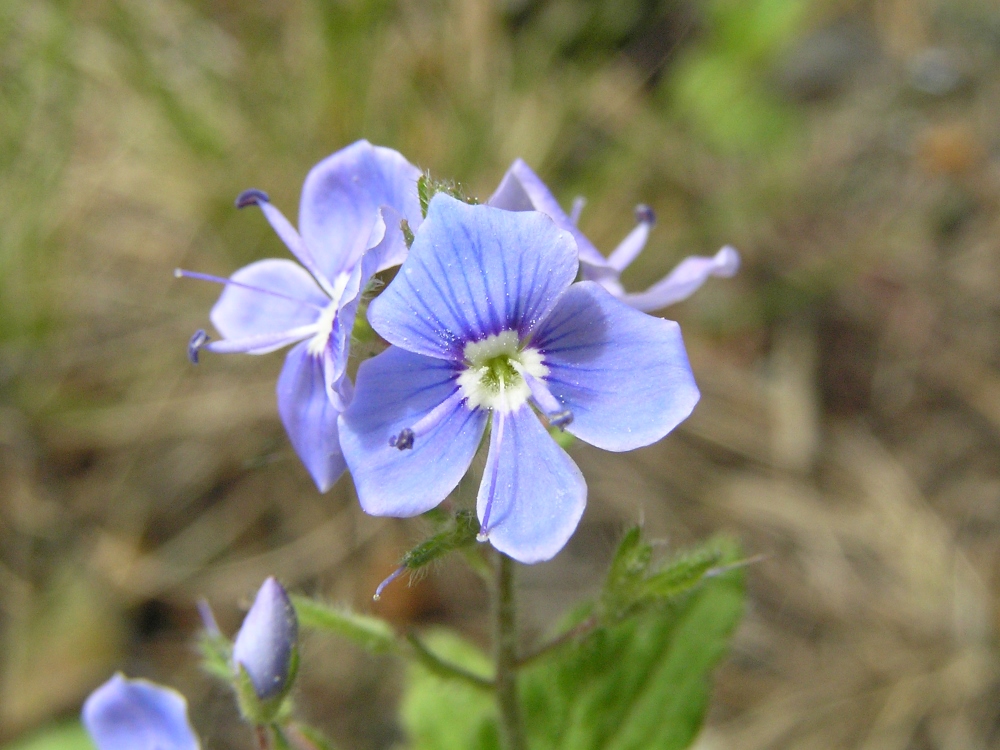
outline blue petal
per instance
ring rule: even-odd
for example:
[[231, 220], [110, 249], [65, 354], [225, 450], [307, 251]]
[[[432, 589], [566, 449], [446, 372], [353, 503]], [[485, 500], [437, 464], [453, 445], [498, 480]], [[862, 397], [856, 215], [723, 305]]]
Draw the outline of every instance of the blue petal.
[[243, 666], [249, 676], [258, 698], [265, 701], [284, 692], [287, 686], [293, 651], [297, 641], [298, 625], [296, 614], [285, 590], [273, 577], [269, 577], [262, 585], [234, 640], [232, 654], [233, 665]]
[[530, 333], [574, 279], [578, 266], [573, 238], [559, 229], [545, 216], [536, 212], [511, 212], [480, 205], [468, 205], [441, 193], [431, 200], [428, 215], [395, 279], [369, 306], [369, 320], [376, 331], [393, 344], [432, 357], [462, 359], [464, 344], [507, 330], [516, 330], [522, 338]]
[[[328, 396], [322, 353], [317, 356], [309, 352], [309, 340], [298, 344], [289, 353], [277, 383], [277, 397], [279, 413], [293, 446], [321, 492], [329, 490], [346, 468], [340, 445], [337, 420], [340, 412]], [[339, 385], [345, 401], [349, 396], [350, 382], [344, 377]]]
[[548, 560], [561, 550], [578, 525], [586, 504], [587, 488], [580, 470], [566, 452], [556, 444], [530, 408], [526, 405], [502, 417], [505, 422], [502, 431], [496, 428], [501, 415], [495, 413], [491, 437], [490, 452], [478, 496], [477, 511], [482, 523], [492, 489], [493, 495], [487, 532], [489, 542], [496, 548], [521, 563], [530, 564]]
[[226, 286], [210, 315], [213, 324], [223, 337], [234, 342], [247, 341], [246, 347], [237, 350], [258, 354], [269, 352], [309, 335], [304, 329], [315, 324], [323, 310], [330, 302], [307, 271], [292, 261], [280, 259], [268, 259], [259, 261], [238, 270], [231, 277], [231, 281], [239, 283]]
[[565, 213], [554, 196], [544, 183], [522, 159], [516, 159], [508, 170], [494, 194], [488, 201], [488, 205], [508, 211], [539, 211], [550, 217], [560, 229], [570, 232], [575, 238], [579, 252], [579, 259], [581, 263], [603, 268], [606, 264], [606, 260], [596, 248], [576, 226], [575, 220]]
[[634, 308], [646, 311], [655, 310], [684, 300], [697, 290], [710, 276], [731, 277], [738, 271], [740, 260], [738, 252], [730, 246], [725, 246], [712, 257], [692, 256], [685, 259], [667, 276], [644, 292], [624, 295], [621, 299]]
[[408, 221], [415, 232], [422, 218], [415, 184], [421, 172], [395, 150], [374, 146], [363, 140], [344, 148], [323, 160], [311, 170], [304, 183], [300, 206], [299, 229], [304, 242], [322, 273], [332, 281], [340, 274], [350, 271], [364, 252], [382, 239], [380, 207], [387, 205]]
[[677, 323], [639, 312], [613, 297], [594, 282], [581, 282], [573, 285], [541, 327], [532, 345], [540, 349], [550, 371], [545, 380], [551, 391], [573, 414], [573, 420], [566, 429], [583, 440], [605, 450], [624, 451], [650, 444], [662, 438], [691, 413], [699, 397]]
[[83, 705], [82, 720], [98, 750], [198, 750], [199, 742], [188, 721], [186, 700], [177, 692], [144, 680], [130, 680], [118, 673], [92, 693]]
[[432, 429], [415, 441], [412, 448], [405, 450], [390, 446], [390, 439], [411, 427], [457, 392], [455, 368], [449, 363], [391, 347], [383, 353], [362, 363], [357, 376], [357, 390], [350, 406], [340, 419], [341, 443], [363, 510], [373, 515], [406, 517], [416, 515], [435, 507], [456, 487], [472, 461], [485, 428], [486, 411], [467, 409], [459, 399], [454, 399], [454, 408], [446, 411]]

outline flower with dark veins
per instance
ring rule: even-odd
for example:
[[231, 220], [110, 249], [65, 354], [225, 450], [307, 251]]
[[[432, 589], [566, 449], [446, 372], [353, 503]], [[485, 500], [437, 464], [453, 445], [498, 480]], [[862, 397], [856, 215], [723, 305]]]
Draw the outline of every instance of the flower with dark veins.
[[125, 678], [120, 672], [93, 692], [85, 701], [82, 712], [82, 721], [98, 750], [199, 750], [199, 742], [188, 720], [186, 700], [180, 693], [145, 680]]
[[575, 239], [541, 212], [517, 212], [464, 204], [440, 193], [432, 201], [425, 221], [395, 279], [369, 307], [369, 323], [392, 347], [360, 365], [355, 399], [340, 419], [341, 444], [364, 510], [375, 515], [414, 516], [437, 506], [457, 485], [473, 459], [488, 423], [491, 429], [487, 462], [477, 498], [480, 538], [516, 560], [529, 564], [549, 559], [562, 548], [578, 524], [586, 502], [586, 483], [576, 464], [548, 433], [545, 423], [562, 428], [592, 445], [612, 451], [627, 451], [658, 441], [690, 414], [699, 397], [677, 323], [646, 315], [620, 302], [593, 280], [573, 283], [579, 267]]
[[188, 345], [189, 358], [197, 364], [199, 352], [264, 354], [294, 343], [277, 383], [278, 409], [293, 446], [322, 492], [329, 489], [345, 469], [337, 432], [337, 418], [350, 400], [354, 389], [346, 373], [352, 327], [362, 292], [374, 272], [400, 264], [408, 251], [400, 226], [404, 219], [416, 230], [422, 219], [416, 187], [421, 172], [396, 151], [359, 141], [324, 159], [309, 172], [302, 190], [298, 232], [261, 190], [247, 190], [238, 197], [236, 207], [258, 206], [299, 263], [283, 259], [265, 259], [246, 266], [227, 279], [179, 269], [176, 275], [219, 282], [226, 286], [209, 317], [223, 338], [214, 341], [203, 331], [196, 332]]
[[649, 206], [641, 205], [636, 208], [636, 226], [606, 259], [576, 226], [584, 201], [578, 198], [574, 203], [571, 214], [567, 215], [546, 185], [522, 159], [516, 159], [487, 204], [501, 209], [513, 211], [542, 211], [560, 227], [573, 235], [577, 243], [583, 279], [597, 282], [612, 294], [631, 306], [644, 311], [656, 310], [681, 301], [693, 294], [711, 276], [732, 277], [740, 266], [740, 255], [728, 244], [711, 257], [691, 256], [684, 259], [665, 277], [643, 292], [627, 293], [619, 280], [620, 275], [643, 250], [655, 221], [655, 214]]

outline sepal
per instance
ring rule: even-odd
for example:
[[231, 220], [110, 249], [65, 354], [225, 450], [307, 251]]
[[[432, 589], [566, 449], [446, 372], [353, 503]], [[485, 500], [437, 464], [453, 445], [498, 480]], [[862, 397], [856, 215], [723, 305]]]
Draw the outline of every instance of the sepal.
[[292, 648], [286, 681], [281, 691], [265, 699], [260, 698], [248, 671], [242, 664], [237, 665], [238, 671], [234, 679], [233, 684], [241, 714], [246, 721], [254, 726], [263, 727], [287, 723], [291, 716], [291, 702], [287, 697], [296, 677], [299, 665], [299, 655], [297, 647]]

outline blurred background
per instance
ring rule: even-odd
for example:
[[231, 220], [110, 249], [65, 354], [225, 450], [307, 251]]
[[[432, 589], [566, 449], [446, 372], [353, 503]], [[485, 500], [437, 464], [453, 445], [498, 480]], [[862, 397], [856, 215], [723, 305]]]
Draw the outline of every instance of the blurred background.
[[[401, 627], [446, 622], [485, 644], [484, 590], [454, 559], [411, 588], [399, 582], [375, 605], [372, 589], [426, 530], [420, 522], [365, 517], [346, 478], [321, 497], [291, 450], [276, 414], [274, 384], [284, 356], [204, 356], [199, 368], [186, 362], [186, 339], [206, 322], [218, 288], [172, 277], [176, 265], [224, 276], [255, 259], [288, 255], [259, 213], [232, 208], [241, 189], [260, 187], [294, 220], [302, 180], [314, 162], [359, 138], [398, 149], [412, 161], [486, 199], [513, 158], [524, 157], [564, 203], [586, 196], [581, 228], [606, 253], [633, 227], [633, 206], [648, 202], [660, 217], [646, 252], [624, 277], [628, 289], [641, 290], [688, 254], [710, 255], [727, 242], [741, 249], [745, 265], [735, 280], [712, 279], [695, 297], [662, 313], [681, 322], [703, 398], [692, 419], [658, 445], [619, 456], [573, 447], [591, 489], [587, 515], [568, 548], [552, 562], [526, 569], [520, 579], [529, 636], [597, 587], [621, 530], [638, 520], [670, 550], [725, 531], [768, 559], [750, 568], [748, 612], [722, 669], [700, 750], [778, 748], [955, 749], [1000, 747], [1000, 655], [996, 646], [1000, 513], [1000, 8], [994, 0], [297, 0], [4, 0], [0, 5], [0, 528], [0, 745], [74, 718], [85, 695], [118, 668], [183, 689], [207, 748], [250, 748], [228, 692], [198, 672], [196, 597], [206, 596], [231, 634], [260, 582], [273, 572], [291, 588], [392, 618]], [[367, 657], [348, 644], [308, 637], [298, 694], [302, 713], [348, 748], [389, 748], [403, 740], [392, 716], [401, 678], [396, 664]]]

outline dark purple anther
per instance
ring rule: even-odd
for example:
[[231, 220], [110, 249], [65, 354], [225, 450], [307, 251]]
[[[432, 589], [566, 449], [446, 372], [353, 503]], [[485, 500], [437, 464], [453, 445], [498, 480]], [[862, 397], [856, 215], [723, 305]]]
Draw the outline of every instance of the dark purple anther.
[[188, 348], [188, 358], [192, 364], [199, 364], [199, 351], [211, 339], [204, 329], [199, 329], [194, 333], [189, 341]]
[[656, 220], [655, 213], [651, 207], [645, 204], [638, 204], [635, 209], [636, 222], [648, 224], [651, 226], [655, 224]]
[[559, 428], [561, 431], [573, 421], [573, 413], [569, 410], [565, 410], [547, 416], [550, 425]]
[[415, 438], [415, 434], [413, 430], [409, 428], [403, 428], [398, 435], [390, 437], [389, 445], [398, 449], [401, 451], [403, 450], [412, 449]]
[[240, 209], [253, 205], [257, 205], [269, 202], [269, 196], [264, 192], [258, 189], [249, 189], [240, 193], [237, 197], [235, 202], [235, 206]]

